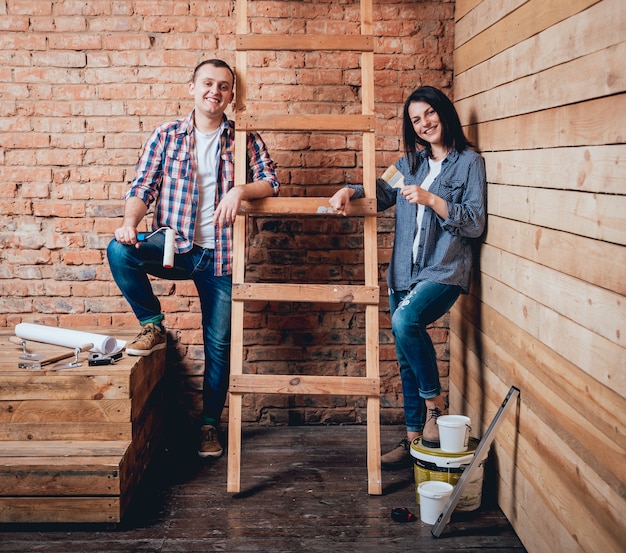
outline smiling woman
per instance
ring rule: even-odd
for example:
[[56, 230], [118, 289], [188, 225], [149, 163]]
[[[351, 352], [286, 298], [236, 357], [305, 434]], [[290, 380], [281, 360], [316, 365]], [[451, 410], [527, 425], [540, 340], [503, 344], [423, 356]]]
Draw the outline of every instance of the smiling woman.
[[[378, 211], [396, 206], [394, 247], [388, 273], [392, 325], [402, 384], [407, 435], [394, 449], [381, 457], [383, 469], [401, 469], [412, 463], [409, 447], [410, 442], [420, 436], [425, 447], [439, 447], [439, 432], [436, 420], [445, 409], [435, 349], [426, 328], [445, 314], [456, 301], [460, 294], [468, 292], [472, 263], [472, 240], [481, 237], [486, 221], [486, 180], [483, 158], [471, 149], [452, 102], [438, 89], [424, 85], [407, 97], [404, 107], [403, 130], [406, 156], [397, 162], [396, 168], [403, 176], [403, 185], [394, 187], [381, 178], [376, 181]], [[338, 191], [330, 200], [330, 206], [345, 214], [349, 199], [363, 197], [363, 185], [350, 185]]]
[[423, 101], [412, 101], [408, 107], [408, 115], [418, 138], [431, 145], [431, 158], [437, 161], [445, 158], [449, 150], [444, 144], [444, 139], [443, 130], [438, 112], [428, 103]]

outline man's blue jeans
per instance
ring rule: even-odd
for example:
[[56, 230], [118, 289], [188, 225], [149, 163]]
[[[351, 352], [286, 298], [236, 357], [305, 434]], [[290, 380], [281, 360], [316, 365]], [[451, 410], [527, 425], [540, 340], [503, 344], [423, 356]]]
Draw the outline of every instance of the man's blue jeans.
[[437, 397], [441, 392], [436, 353], [431, 339], [427, 331], [427, 326], [441, 317], [450, 309], [461, 293], [460, 287], [425, 281], [417, 283], [410, 291], [390, 291], [390, 310], [392, 314], [392, 331], [395, 338], [396, 352], [400, 368], [407, 432], [422, 432], [426, 419], [426, 408], [424, 400]]
[[141, 324], [152, 322], [158, 323], [164, 318], [159, 300], [154, 293], [148, 275], [171, 280], [193, 280], [197, 289], [201, 307], [205, 363], [203, 389], [203, 422], [216, 425], [219, 421], [225, 403], [229, 377], [232, 276], [214, 276], [214, 251], [196, 246], [188, 253], [174, 255], [174, 268], [165, 269], [162, 265], [165, 234], [160, 232], [141, 243], [139, 248], [121, 244], [114, 240], [108, 245], [107, 254], [113, 278]]

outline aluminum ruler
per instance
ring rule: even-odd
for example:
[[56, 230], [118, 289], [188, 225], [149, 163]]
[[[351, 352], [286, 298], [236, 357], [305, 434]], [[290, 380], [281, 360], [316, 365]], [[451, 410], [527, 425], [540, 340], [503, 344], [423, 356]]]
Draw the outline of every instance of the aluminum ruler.
[[484, 436], [480, 442], [474, 454], [474, 458], [470, 464], [463, 472], [454, 489], [432, 529], [431, 532], [434, 537], [439, 537], [447, 523], [450, 521], [451, 516], [463, 493], [463, 489], [466, 483], [472, 480], [479, 468], [481, 463], [485, 460], [489, 452], [490, 447], [502, 422], [507, 411], [515, 404], [514, 400], [518, 398], [520, 390], [513, 386], [509, 391], [498, 410]]

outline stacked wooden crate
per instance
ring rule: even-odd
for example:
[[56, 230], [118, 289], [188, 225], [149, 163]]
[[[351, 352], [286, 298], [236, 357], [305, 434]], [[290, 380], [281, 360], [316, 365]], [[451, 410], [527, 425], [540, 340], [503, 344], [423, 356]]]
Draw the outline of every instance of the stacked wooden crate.
[[[131, 357], [124, 355], [116, 364], [89, 366], [86, 353], [80, 355], [81, 367], [52, 371], [47, 365], [40, 370], [19, 369], [21, 348], [7, 340], [13, 333], [12, 329], [3, 329], [0, 333], [0, 495], [0, 522], [99, 522], [114, 523], [120, 521], [160, 439], [162, 427], [165, 349], [146, 357]], [[29, 351], [51, 355], [61, 352], [63, 348], [29, 341]], [[106, 334], [123, 340], [132, 338], [135, 332], [119, 329], [107, 329]]]

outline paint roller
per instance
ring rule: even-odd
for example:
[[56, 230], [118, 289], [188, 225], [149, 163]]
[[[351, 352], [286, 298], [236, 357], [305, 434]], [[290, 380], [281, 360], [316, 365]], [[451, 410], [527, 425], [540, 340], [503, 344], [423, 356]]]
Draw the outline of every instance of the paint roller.
[[163, 268], [173, 268], [174, 264], [175, 240], [175, 231], [168, 227], [161, 227], [149, 234], [145, 233], [140, 233], [136, 236], [138, 241], [144, 241], [148, 239], [158, 232], [164, 231], [165, 235], [165, 239], [163, 255]]
[[174, 230], [170, 228], [165, 228], [165, 240], [163, 260], [163, 268], [173, 268], [174, 264], [174, 256], [175, 234]]

